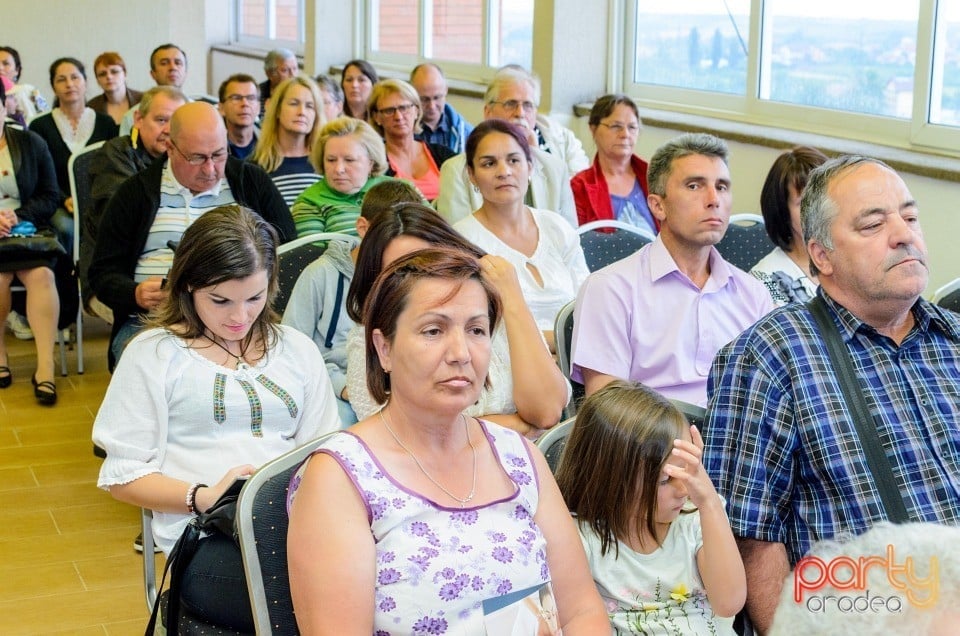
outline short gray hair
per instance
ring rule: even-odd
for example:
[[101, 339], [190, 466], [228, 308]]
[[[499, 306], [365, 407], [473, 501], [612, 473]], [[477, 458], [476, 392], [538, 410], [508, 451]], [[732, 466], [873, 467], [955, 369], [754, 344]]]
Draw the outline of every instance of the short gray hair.
[[518, 65], [508, 65], [498, 70], [486, 91], [484, 97], [484, 104], [489, 104], [499, 100], [500, 94], [505, 86], [517, 84], [528, 84], [533, 92], [535, 105], [539, 107], [541, 96], [541, 86], [539, 78], [537, 75], [524, 69]]
[[188, 102], [186, 96], [177, 88], [173, 86], [160, 86], [158, 85], [144, 92], [138, 105], [137, 109], [141, 118], [146, 117], [155, 98], [159, 95], [165, 95], [168, 99], [184, 103]]
[[[824, 163], [816, 168], [809, 175], [801, 197], [801, 227], [805, 243], [808, 244], [812, 240], [827, 250], [833, 250], [833, 243], [831, 235], [831, 228], [838, 211], [836, 204], [829, 196], [828, 191], [831, 182], [841, 173], [852, 167], [870, 163], [892, 170], [888, 165], [880, 160], [860, 155], [841, 155]], [[811, 258], [811, 273], [817, 276], [819, 272]]]
[[657, 149], [650, 161], [647, 173], [649, 192], [661, 196], [666, 196], [666, 184], [672, 170], [672, 163], [677, 159], [693, 155], [701, 155], [720, 158], [724, 163], [728, 165], [728, 147], [723, 140], [713, 135], [705, 133], [685, 133], [669, 141]]
[[[856, 537], [817, 543], [797, 566], [805, 581], [814, 582], [809, 570], [821, 570], [820, 575], [827, 579], [818, 590], [808, 590], [798, 603], [795, 594], [804, 592], [802, 586], [795, 590], [797, 570], [785, 581], [769, 635], [846, 633], [866, 636], [885, 635], [897, 630], [897, 626], [910, 625], [910, 633], [927, 634], [933, 620], [944, 620], [944, 614], [949, 614], [960, 591], [960, 551], [946, 547], [960, 542], [960, 528], [930, 523], [911, 523], [896, 525], [884, 521]], [[896, 589], [888, 577], [888, 567], [872, 567], [862, 560], [878, 557], [886, 561], [889, 545], [894, 551], [893, 558], [900, 567], [908, 557], [913, 561], [913, 575], [921, 580], [936, 575], [938, 588], [936, 604], [932, 607], [918, 607], [909, 602], [904, 590]], [[829, 581], [823, 566], [838, 565], [837, 558], [847, 559], [864, 574], [863, 589], [838, 588], [831, 583], [847, 583], [849, 568], [842, 565], [837, 566], [839, 581]], [[915, 600], [921, 603], [931, 598], [932, 590], [915, 589]], [[857, 611], [857, 597], [869, 605], [867, 611]], [[869, 601], [862, 600], [869, 589]]]
[[264, 59], [264, 70], [268, 72], [276, 69], [278, 65], [288, 59], [297, 58], [294, 52], [285, 48], [278, 48], [272, 50], [267, 53]]

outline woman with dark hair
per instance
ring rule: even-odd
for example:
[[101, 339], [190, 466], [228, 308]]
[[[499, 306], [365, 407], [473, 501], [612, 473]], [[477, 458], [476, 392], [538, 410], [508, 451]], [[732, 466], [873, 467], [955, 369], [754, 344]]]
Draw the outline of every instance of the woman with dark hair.
[[98, 113], [109, 115], [118, 126], [129, 109], [140, 102], [143, 93], [129, 88], [126, 83], [126, 67], [123, 58], [116, 52], [111, 51], [100, 54], [94, 62], [94, 69], [96, 80], [104, 92], [88, 101], [87, 106]]
[[761, 190], [761, 209], [767, 234], [776, 247], [749, 271], [767, 286], [776, 305], [780, 306], [792, 302], [807, 302], [815, 296], [818, 281], [810, 270], [809, 259], [800, 223], [800, 207], [801, 195], [809, 174], [817, 167], [828, 160], [825, 154], [814, 148], [806, 146], [799, 146], [781, 154], [772, 165]]
[[[97, 484], [118, 500], [154, 510], [152, 529], [156, 544], [167, 556], [192, 517], [210, 507], [236, 479], [251, 475], [261, 465], [325, 433], [339, 428], [335, 399], [321, 355], [306, 335], [279, 325], [270, 304], [277, 291], [277, 232], [257, 214], [238, 206], [225, 206], [206, 212], [186, 230], [177, 249], [166, 287], [170, 293], [151, 319], [151, 327], [130, 341], [113, 375], [94, 424], [93, 440], [107, 452]], [[201, 538], [197, 554], [186, 566], [181, 601], [199, 619], [242, 632], [254, 632], [239, 547], [232, 539], [218, 533]]]
[[[408, 254], [385, 269], [368, 295], [365, 310], [365, 353], [368, 389], [384, 408], [347, 430], [332, 436], [307, 460], [290, 483], [288, 549], [291, 594], [302, 633], [358, 634], [512, 634], [495, 623], [494, 608], [508, 608], [511, 626], [526, 597], [538, 599], [532, 614], [549, 614], [550, 634], [572, 635], [610, 633], [606, 614], [590, 575], [581, 543], [545, 460], [522, 435], [465, 414], [487, 384], [493, 337], [504, 305], [478, 258], [461, 250], [431, 248]], [[555, 597], [555, 604], [539, 602], [542, 597]]]
[[48, 111], [48, 104], [41, 94], [33, 85], [20, 83], [22, 68], [21, 59], [19, 53], [15, 48], [8, 46], [0, 46], [0, 75], [8, 78], [15, 84], [7, 93], [8, 97], [12, 96], [16, 105], [14, 118], [24, 125], [29, 122], [40, 113]]
[[368, 117], [367, 107], [372, 88], [379, 80], [377, 72], [369, 62], [361, 59], [355, 59], [346, 64], [341, 75], [341, 86], [344, 96], [344, 114], [348, 116], [366, 121]]
[[[26, 318], [36, 344], [37, 364], [33, 379], [35, 399], [42, 405], [54, 405], [57, 400], [54, 367], [54, 344], [60, 305], [53, 270], [56, 259], [50, 256], [25, 256], [21, 255], [0, 256], [0, 389], [9, 387], [13, 380], [5, 344], [5, 333], [11, 306], [11, 286], [15, 274], [26, 289]], [[58, 191], [53, 163], [45, 144], [36, 134], [0, 123], [0, 242], [9, 236], [14, 227], [23, 222], [30, 222], [37, 229], [48, 229], [58, 201]], [[0, 104], [6, 95], [0, 84]]]
[[363, 353], [363, 317], [368, 295], [377, 277], [390, 263], [410, 252], [434, 246], [443, 246], [457, 248], [480, 259], [485, 279], [496, 287], [504, 302], [504, 324], [493, 333], [488, 385], [483, 388], [477, 401], [466, 409], [468, 414], [479, 416], [533, 437], [556, 424], [569, 398], [570, 388], [550, 354], [523, 297], [514, 267], [505, 259], [487, 254], [465, 239], [431, 208], [423, 205], [404, 205], [389, 213], [382, 214], [370, 224], [359, 249], [354, 276], [347, 295], [347, 312], [357, 325], [349, 333], [347, 341], [347, 389], [350, 402], [359, 420], [375, 413], [383, 402], [371, 395], [366, 383], [367, 369]]
[[532, 163], [531, 153], [524, 130], [513, 124], [497, 118], [480, 123], [468, 137], [466, 145], [466, 169], [471, 182], [480, 192], [484, 203], [473, 214], [458, 221], [453, 227], [469, 240], [489, 253], [498, 255], [509, 261], [516, 270], [523, 297], [553, 351], [555, 317], [563, 306], [575, 298], [580, 286], [589, 273], [578, 235], [557, 212], [529, 208], [525, 203]]
[[589, 125], [597, 150], [593, 165], [574, 176], [571, 182], [579, 224], [606, 219], [618, 220], [656, 233], [660, 225], [647, 206], [647, 163], [633, 152], [642, 126], [637, 105], [627, 95], [611, 94], [596, 99], [589, 117]]
[[[50, 65], [50, 82], [56, 97], [53, 110], [32, 120], [29, 125], [30, 129], [40, 135], [46, 142], [54, 162], [61, 195], [59, 205], [72, 215], [73, 203], [70, 193], [68, 163], [70, 156], [90, 144], [116, 137], [119, 128], [110, 116], [97, 112], [86, 106], [86, 77], [83, 63], [73, 58], [59, 58]], [[72, 251], [72, 219], [70, 219], [70, 242], [64, 246]], [[60, 225], [55, 222], [61, 231]]]

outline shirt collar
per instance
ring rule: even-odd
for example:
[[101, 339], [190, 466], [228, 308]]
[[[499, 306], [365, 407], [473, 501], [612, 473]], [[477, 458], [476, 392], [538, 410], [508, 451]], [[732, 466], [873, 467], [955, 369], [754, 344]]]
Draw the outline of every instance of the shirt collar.
[[[661, 236], [657, 235], [656, 239], [649, 245], [650, 255], [650, 269], [652, 281], [657, 281], [674, 272], [685, 280], [690, 279], [680, 271], [675, 261], [663, 243]], [[732, 273], [728, 264], [721, 256], [715, 247], [711, 247], [709, 258], [710, 275], [702, 291], [707, 292], [722, 288], [731, 280]]]
[[[917, 331], [924, 333], [934, 328], [956, 342], [960, 342], [960, 321], [949, 321], [941, 310], [922, 298], [918, 298], [911, 309], [915, 320], [915, 324], [911, 331]], [[821, 287], [816, 291], [823, 298], [827, 305], [840, 321], [840, 327], [845, 340], [850, 340], [859, 329], [867, 330], [871, 333], [877, 333], [875, 328], [864, 322], [843, 306], [830, 297]]]
[[178, 182], [172, 170], [169, 159], [164, 164], [161, 181], [161, 191], [171, 194], [179, 194], [184, 195], [187, 200], [203, 196], [218, 196], [226, 183], [225, 177], [220, 179], [213, 187], [206, 191], [194, 194], [186, 187]]

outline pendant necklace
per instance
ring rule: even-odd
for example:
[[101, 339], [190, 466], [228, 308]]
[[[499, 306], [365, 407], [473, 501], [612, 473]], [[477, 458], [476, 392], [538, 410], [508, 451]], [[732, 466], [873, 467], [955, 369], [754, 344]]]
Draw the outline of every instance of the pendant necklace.
[[244, 358], [249, 342], [248, 342], [246, 346], [241, 345], [240, 355], [236, 355], [223, 345], [216, 340], [215, 335], [214, 337], [208, 336], [205, 331], [203, 335], [215, 345], [226, 352], [231, 357], [235, 359], [236, 363], [236, 370], [243, 370], [250, 367]]
[[415, 455], [399, 438], [388, 423], [384, 413], [385, 408], [379, 411], [380, 418], [387, 430], [395, 441], [413, 460], [419, 469], [428, 479], [432, 483], [448, 496], [459, 503], [461, 509], [474, 498], [476, 492], [477, 476], [477, 453], [473, 442], [470, 437], [467, 420], [461, 412], [461, 419], [463, 420], [468, 442], [472, 451], [473, 465], [473, 476], [471, 489], [469, 493], [466, 497], [459, 497], [452, 493], [429, 474]]

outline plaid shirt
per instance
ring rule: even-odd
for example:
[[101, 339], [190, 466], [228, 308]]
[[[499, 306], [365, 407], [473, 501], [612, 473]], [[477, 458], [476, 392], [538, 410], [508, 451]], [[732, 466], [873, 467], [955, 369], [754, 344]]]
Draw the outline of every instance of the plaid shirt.
[[[791, 565], [806, 553], [812, 543], [845, 532], [861, 533], [886, 516], [819, 330], [805, 305], [793, 304], [774, 311], [721, 350], [714, 361], [708, 384], [709, 405], [705, 428], [704, 465], [727, 501], [732, 529], [736, 536], [786, 544]], [[920, 298], [912, 310], [917, 323], [899, 347], [821, 292], [849, 350], [911, 519], [960, 525], [960, 317]]]

